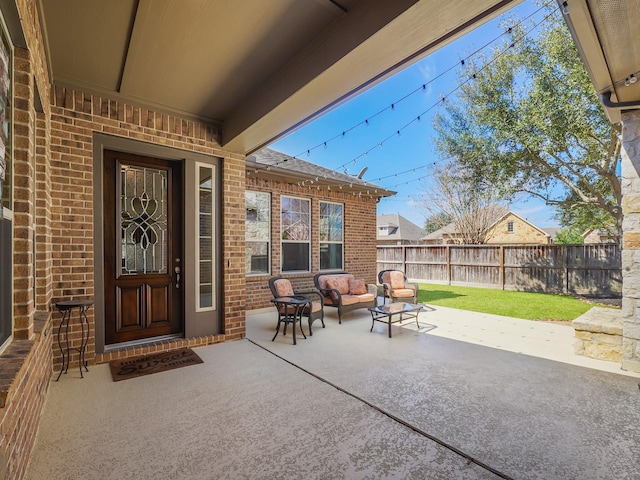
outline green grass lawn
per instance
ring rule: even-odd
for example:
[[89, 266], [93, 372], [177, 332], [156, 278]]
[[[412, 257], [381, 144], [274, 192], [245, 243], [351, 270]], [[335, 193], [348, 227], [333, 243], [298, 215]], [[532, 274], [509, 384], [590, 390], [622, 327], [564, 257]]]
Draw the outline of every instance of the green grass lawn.
[[422, 303], [460, 309], [525, 319], [537, 320], [571, 321], [587, 311], [595, 305], [570, 296], [478, 288], [420, 283], [419, 286], [418, 301]]

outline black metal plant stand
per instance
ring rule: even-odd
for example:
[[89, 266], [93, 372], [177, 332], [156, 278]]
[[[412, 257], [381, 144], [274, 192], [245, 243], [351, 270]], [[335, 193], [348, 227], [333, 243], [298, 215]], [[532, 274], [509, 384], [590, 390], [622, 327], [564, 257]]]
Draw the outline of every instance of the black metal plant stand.
[[[58, 302], [54, 305], [63, 316], [58, 329], [58, 343], [62, 356], [62, 362], [61, 369], [56, 380], [57, 382], [64, 371], [66, 375], [69, 366], [71, 350], [77, 350], [79, 353], [79, 368], [82, 379], [83, 375], [82, 366], [88, 373], [87, 363], [85, 359], [85, 354], [90, 332], [90, 328], [86, 313], [89, 308], [94, 304], [93, 300], [71, 300]], [[69, 338], [69, 326], [73, 309], [78, 308], [78, 316], [81, 327], [81, 342], [78, 348], [71, 348]], [[63, 335], [65, 347], [63, 347]]]

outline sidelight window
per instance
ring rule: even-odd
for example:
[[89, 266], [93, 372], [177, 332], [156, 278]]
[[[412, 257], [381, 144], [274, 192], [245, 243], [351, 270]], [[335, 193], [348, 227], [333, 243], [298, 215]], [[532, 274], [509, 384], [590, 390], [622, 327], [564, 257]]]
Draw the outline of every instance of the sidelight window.
[[214, 167], [210, 165], [199, 164], [198, 171], [198, 189], [196, 201], [198, 214], [197, 219], [197, 229], [198, 233], [196, 253], [196, 263], [198, 271], [197, 278], [198, 305], [197, 311], [215, 309], [214, 270], [214, 200]]

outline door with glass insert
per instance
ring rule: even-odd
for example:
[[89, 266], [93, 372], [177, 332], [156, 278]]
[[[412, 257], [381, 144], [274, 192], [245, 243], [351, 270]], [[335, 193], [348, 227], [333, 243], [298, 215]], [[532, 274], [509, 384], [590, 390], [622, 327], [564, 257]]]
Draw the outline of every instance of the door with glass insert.
[[183, 331], [182, 240], [182, 163], [111, 151], [104, 152], [104, 210], [105, 294], [105, 340], [107, 345], [161, 336], [178, 334]]

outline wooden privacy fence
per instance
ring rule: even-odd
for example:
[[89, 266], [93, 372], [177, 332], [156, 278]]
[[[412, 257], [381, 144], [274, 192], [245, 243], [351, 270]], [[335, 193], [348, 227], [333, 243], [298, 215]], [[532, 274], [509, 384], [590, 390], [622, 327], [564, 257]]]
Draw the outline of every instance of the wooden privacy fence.
[[485, 287], [512, 290], [582, 295], [597, 297], [620, 297], [622, 290], [621, 255], [620, 247], [616, 244], [600, 244], [596, 245], [430, 245], [377, 246], [377, 272], [386, 269], [403, 270], [408, 278], [431, 283]]

